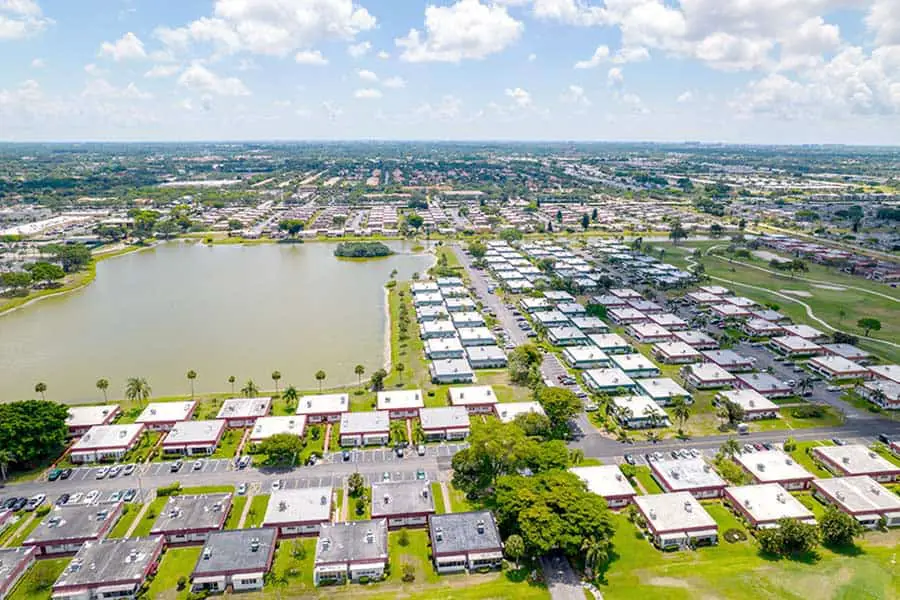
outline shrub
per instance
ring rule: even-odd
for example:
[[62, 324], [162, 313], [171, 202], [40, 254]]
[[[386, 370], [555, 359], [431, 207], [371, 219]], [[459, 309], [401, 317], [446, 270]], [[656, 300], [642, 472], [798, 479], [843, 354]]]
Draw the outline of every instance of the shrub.
[[41, 517], [46, 516], [51, 510], [51, 506], [47, 505], [44, 505], [39, 508], [35, 511], [36, 517], [40, 518]]
[[822, 407], [815, 405], [805, 405], [807, 406], [796, 407], [791, 410], [791, 415], [795, 418], [801, 419], [812, 418], [819, 418], [824, 416], [825, 411]]
[[184, 589], [186, 585], [187, 581], [187, 580], [186, 576], [180, 576], [177, 581], [177, 588], [179, 591]]
[[742, 530], [735, 528], [731, 528], [724, 532], [723, 537], [727, 542], [731, 543], [735, 543], [739, 541], [747, 541], [747, 536]]
[[415, 581], [415, 570], [413, 566], [409, 563], [404, 563], [402, 570], [402, 581], [408, 583]]
[[177, 481], [169, 485], [158, 488], [156, 493], [158, 497], [165, 497], [174, 495], [178, 495], [181, 489], [181, 484]]
[[408, 531], [402, 528], [398, 535], [398, 544], [403, 547], [408, 546], [410, 541]]

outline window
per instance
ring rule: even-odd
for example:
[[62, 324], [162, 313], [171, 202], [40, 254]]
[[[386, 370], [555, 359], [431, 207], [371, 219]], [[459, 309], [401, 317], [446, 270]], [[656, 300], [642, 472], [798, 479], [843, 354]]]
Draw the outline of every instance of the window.
[[258, 579], [253, 578], [255, 579], [243, 579], [239, 581], [240, 585], [246, 586], [259, 584], [258, 583]]

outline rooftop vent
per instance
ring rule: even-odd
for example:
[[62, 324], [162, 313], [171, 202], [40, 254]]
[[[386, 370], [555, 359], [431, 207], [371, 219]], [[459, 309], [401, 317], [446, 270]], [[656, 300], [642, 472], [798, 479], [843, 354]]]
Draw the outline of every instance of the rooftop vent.
[[779, 492], [776, 497], [777, 501], [783, 504], [787, 503], [786, 497], [783, 492]]
[[205, 546], [202, 552], [202, 556], [204, 560], [209, 560], [211, 557], [211, 549]]
[[689, 501], [685, 501], [684, 506], [684, 510], [689, 513], [691, 513], [693, 508], [692, 505]]
[[331, 541], [330, 539], [326, 537], [321, 540], [321, 547], [323, 551], [327, 551], [330, 549]]
[[259, 550], [260, 546], [260, 540], [257, 538], [253, 538], [250, 543], [250, 548], [251, 552], [256, 552]]
[[437, 527], [435, 530], [435, 537], [436, 541], [442, 541], [443, 539], [443, 531], [441, 527]]
[[651, 508], [649, 511], [649, 518], [652, 520], [656, 520], [657, 518], [657, 514], [655, 510]]
[[370, 529], [366, 531], [366, 543], [370, 544], [374, 543], [374, 532]]
[[841, 459], [844, 464], [849, 464], [850, 462], [850, 457], [848, 456], [843, 456], [842, 459]]
[[383, 498], [384, 504], [389, 504], [390, 502], [390, 495], [386, 493]]
[[279, 502], [278, 507], [278, 511], [282, 512], [286, 511], [287, 507], [287, 503], [283, 500]]
[[485, 524], [484, 520], [479, 520], [476, 525], [476, 529], [479, 534], [484, 534], [485, 532]]
[[328, 497], [324, 495], [322, 495], [320, 499], [320, 504], [324, 506], [325, 505], [328, 503]]

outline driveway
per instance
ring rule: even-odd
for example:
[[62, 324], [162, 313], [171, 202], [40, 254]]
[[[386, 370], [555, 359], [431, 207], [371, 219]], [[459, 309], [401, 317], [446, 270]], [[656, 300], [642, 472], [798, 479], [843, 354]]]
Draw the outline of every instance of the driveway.
[[585, 596], [580, 579], [574, 571], [566, 558], [561, 555], [551, 555], [541, 559], [542, 568], [547, 585], [553, 600], [584, 600]]

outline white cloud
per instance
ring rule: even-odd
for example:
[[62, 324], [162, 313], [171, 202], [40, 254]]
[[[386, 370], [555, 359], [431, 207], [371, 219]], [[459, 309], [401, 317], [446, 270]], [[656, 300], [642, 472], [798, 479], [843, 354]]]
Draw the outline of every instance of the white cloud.
[[293, 0], [216, 0], [212, 16], [199, 18], [180, 28], [158, 28], [154, 34], [165, 44], [176, 50], [182, 50], [192, 43], [211, 43], [222, 55], [243, 52], [284, 57], [293, 51], [309, 49], [324, 40], [351, 40], [359, 33], [373, 29], [377, 24], [376, 20], [368, 11], [351, 0], [307, 0], [300, 2]]
[[233, 77], [222, 77], [214, 73], [199, 63], [194, 63], [178, 77], [178, 85], [199, 93], [206, 93], [227, 96], [243, 96], [250, 95], [249, 91], [240, 79]]
[[320, 51], [317, 50], [313, 51], [308, 50], [304, 51], [300, 51], [296, 53], [294, 59], [296, 63], [305, 65], [318, 66], [323, 66], [328, 64], [328, 60], [324, 57]]
[[518, 40], [524, 29], [524, 25], [509, 15], [505, 7], [493, 4], [486, 5], [477, 0], [459, 0], [451, 6], [428, 6], [425, 11], [424, 36], [418, 29], [412, 29], [405, 37], [395, 39], [396, 46], [402, 48], [401, 59], [410, 62], [459, 62], [466, 59], [482, 59], [503, 50]]
[[794, 31], [787, 34], [782, 38], [780, 46], [780, 60], [777, 69], [784, 70], [800, 68], [817, 68], [824, 60], [823, 55], [836, 51], [841, 44], [840, 30], [838, 26], [825, 23], [821, 17], [813, 17], [803, 23]]
[[89, 63], [84, 66], [84, 70], [87, 75], [94, 77], [103, 76], [106, 74], [106, 70], [93, 63]]
[[875, 40], [879, 45], [900, 45], [900, 3], [896, 0], [874, 0], [866, 19], [866, 24], [868, 28], [876, 33]]
[[147, 56], [143, 43], [133, 32], [128, 32], [119, 39], [114, 42], [103, 42], [98, 55], [109, 57], [117, 62], [127, 60], [142, 59]]
[[339, 119], [343, 114], [343, 109], [336, 105], [330, 101], [324, 101], [322, 104], [322, 108], [325, 112], [328, 119], [333, 121]]
[[382, 85], [387, 88], [396, 89], [404, 88], [406, 85], [406, 81], [398, 76], [394, 76], [386, 79], [382, 82]]
[[133, 82], [122, 88], [118, 88], [110, 83], [105, 79], [101, 77], [88, 79], [81, 95], [86, 98], [101, 98], [105, 100], [118, 98], [134, 100], [143, 100], [152, 98], [152, 95], [139, 89]]
[[595, 50], [590, 59], [579, 61], [575, 63], [574, 68], [577, 69], [588, 69], [597, 67], [608, 59], [610, 55], [610, 49], [605, 45], [600, 45]]
[[434, 105], [430, 103], [426, 103], [420, 106], [416, 109], [415, 114], [429, 119], [446, 121], [455, 119], [459, 117], [461, 112], [462, 102], [459, 98], [452, 95], [445, 95], [438, 104]]
[[693, 92], [688, 90], [679, 95], [676, 100], [679, 103], [689, 103], [693, 101], [694, 97]]
[[362, 69], [357, 71], [357, 75], [361, 80], [369, 82], [377, 82], [378, 78], [377, 74], [369, 70]]
[[384, 60], [386, 60], [390, 58], [390, 54], [383, 50], [379, 51], [377, 55], [379, 59]]
[[611, 87], [618, 87], [624, 84], [624, 76], [621, 68], [617, 67], [612, 67], [614, 68], [610, 68], [607, 74], [607, 84]]
[[517, 107], [524, 108], [530, 107], [532, 104], [532, 100], [529, 92], [519, 87], [517, 87], [512, 89], [508, 88], [504, 92], [507, 97], [511, 98], [513, 102]]
[[638, 46], [620, 48], [612, 59], [612, 63], [623, 64], [649, 60], [650, 56], [649, 52], [646, 47]]
[[44, 17], [41, 9], [35, 0], [0, 0], [0, 40], [20, 40], [40, 32], [53, 23], [51, 19]]
[[559, 21], [567, 24], [581, 26], [591, 26], [604, 24], [606, 20], [604, 8], [590, 4], [584, 0], [534, 0], [533, 12], [536, 17], [542, 19]]
[[347, 51], [350, 56], [354, 58], [360, 58], [366, 55], [372, 48], [372, 44], [368, 41], [364, 41], [357, 44], [353, 44], [348, 47]]
[[573, 104], [582, 107], [587, 107], [592, 105], [591, 101], [587, 96], [583, 87], [576, 85], [569, 85], [567, 89], [560, 95], [560, 100], [567, 104]]
[[635, 93], [626, 92], [619, 96], [619, 101], [634, 113], [641, 114], [646, 114], [650, 112], [644, 105], [642, 99]]
[[176, 74], [180, 71], [180, 65], [155, 65], [144, 74], [144, 78], [165, 78], [170, 77]]
[[534, 53], [530, 53], [527, 58], [528, 62], [533, 62], [537, 59], [537, 55]]
[[373, 88], [364, 88], [358, 89], [354, 92], [354, 97], [358, 99], [378, 99], [382, 97], [382, 93], [380, 90]]
[[46, 67], [46, 63], [44, 59], [38, 58], [36, 58], [31, 61], [31, 67], [36, 69], [40, 69]]

